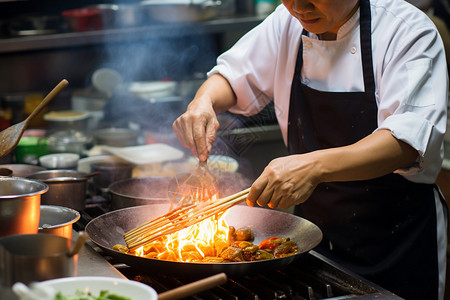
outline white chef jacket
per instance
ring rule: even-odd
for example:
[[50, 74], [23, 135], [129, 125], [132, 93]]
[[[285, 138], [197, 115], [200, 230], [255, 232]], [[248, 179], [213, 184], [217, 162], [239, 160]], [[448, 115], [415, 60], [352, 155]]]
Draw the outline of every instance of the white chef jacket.
[[[396, 172], [413, 182], [434, 183], [441, 167], [443, 156], [443, 138], [446, 128], [448, 77], [443, 43], [436, 28], [426, 15], [408, 3], [400, 0], [371, 0], [372, 28], [372, 50], [378, 112], [378, 129], [388, 129], [398, 139], [407, 143], [417, 150], [420, 156], [416, 164]], [[219, 73], [228, 80], [237, 97], [237, 103], [230, 112], [246, 115], [256, 114], [273, 99], [277, 118], [286, 144], [287, 142], [287, 126], [291, 87], [300, 39], [303, 39], [303, 55], [302, 82], [310, 87], [321, 91], [344, 92], [364, 91], [364, 85], [361, 58], [359, 23], [359, 10], [339, 29], [336, 41], [318, 40], [317, 35], [301, 36], [303, 29], [301, 23], [288, 12], [284, 5], [280, 6], [260, 24], [240, 39], [233, 47], [218, 58], [217, 64], [207, 75]]]

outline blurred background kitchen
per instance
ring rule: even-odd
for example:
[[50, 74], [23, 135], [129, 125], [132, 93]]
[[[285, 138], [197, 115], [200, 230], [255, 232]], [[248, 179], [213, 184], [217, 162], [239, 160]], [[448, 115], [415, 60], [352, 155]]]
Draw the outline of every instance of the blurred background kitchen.
[[[20, 163], [38, 165], [48, 168], [60, 168], [54, 157], [39, 159], [45, 155], [57, 153], [76, 153], [80, 159], [107, 154], [103, 146], [123, 147], [161, 143], [182, 151], [184, 160], [190, 167], [195, 162], [177, 140], [171, 128], [172, 121], [182, 113], [205, 77], [206, 72], [214, 66], [216, 57], [231, 46], [244, 34], [262, 21], [281, 1], [275, 0], [118, 0], [109, 1], [87, 0], [68, 1], [46, 0], [0, 0], [0, 129], [4, 129], [25, 119], [57, 82], [64, 78], [71, 83], [38, 117], [34, 118], [14, 151], [0, 160], [0, 164]], [[250, 181], [256, 178], [271, 159], [287, 154], [276, 120], [273, 106], [269, 105], [259, 114], [249, 118], [226, 113], [220, 116], [221, 126], [212, 154], [223, 169], [224, 161], [227, 167]], [[174, 168], [171, 161], [180, 161], [178, 155], [163, 155], [160, 162], [137, 161], [141, 152], [130, 152], [126, 158], [136, 165], [131, 176], [173, 175], [180, 165]], [[450, 194], [445, 182], [449, 182], [450, 136], [447, 132], [444, 165], [438, 181], [445, 194]], [[74, 167], [73, 162], [64, 162], [63, 167]], [[65, 156], [57, 159], [69, 160]]]
[[[185, 151], [178, 142], [170, 127], [174, 119], [182, 113], [198, 87], [205, 78], [205, 74], [215, 63], [216, 57], [231, 46], [237, 39], [264, 19], [280, 1], [248, 0], [124, 1], [104, 1], [86, 0], [80, 1], [30, 0], [26, 1], [0, 1], [0, 126], [0, 130], [25, 119], [56, 83], [65, 77], [70, 84], [30, 125], [15, 150], [10, 155], [1, 158], [0, 164], [19, 163], [40, 165], [39, 157], [54, 153], [76, 153], [82, 158], [103, 154], [100, 144], [119, 147], [163, 143]], [[269, 106], [257, 116], [250, 118], [223, 115], [220, 137], [212, 154], [234, 158], [240, 170], [247, 178], [255, 178], [271, 158], [286, 154], [272, 108]], [[141, 176], [152, 175], [154, 164], [148, 170], [139, 170]]]
[[[79, 211], [108, 197], [108, 185], [121, 179], [157, 176], [170, 177], [194, 169], [198, 162], [181, 146], [171, 128], [172, 122], [182, 113], [214, 64], [217, 56], [233, 45], [240, 37], [262, 21], [281, 1], [272, 0], [120, 0], [114, 1], [84, 0], [0, 0], [0, 130], [23, 121], [58, 82], [66, 78], [70, 84], [29, 125], [14, 151], [0, 159], [0, 169], [15, 166], [13, 176], [26, 177], [33, 173], [48, 169], [73, 170], [86, 173], [99, 172], [108, 175], [94, 177], [86, 188], [86, 177], [80, 180], [81, 206], [66, 205]], [[225, 181], [224, 186], [239, 179], [240, 187], [230, 187], [230, 193], [249, 186], [271, 159], [287, 154], [277, 122], [273, 106], [269, 105], [258, 115], [251, 117], [236, 116], [228, 113], [219, 116], [221, 126], [208, 163], [209, 169]], [[448, 202], [450, 198], [450, 135], [447, 131], [445, 142], [445, 158], [438, 182]], [[114, 169], [103, 163], [116, 163]]]
[[[118, 155], [105, 150], [104, 146], [122, 147], [163, 144], [183, 152], [183, 162], [192, 167], [195, 162], [177, 140], [171, 128], [172, 121], [182, 113], [205, 78], [205, 73], [214, 66], [216, 57], [231, 46], [244, 34], [262, 21], [281, 2], [274, 0], [123, 0], [106, 1], [90, 0], [65, 1], [48, 0], [0, 0], [0, 129], [4, 129], [25, 119], [54, 85], [64, 78], [71, 83], [38, 117], [34, 118], [14, 151], [0, 159], [0, 164], [19, 163], [37, 165], [47, 168], [79, 168], [77, 160], [102, 155]], [[269, 105], [259, 114], [249, 118], [226, 113], [220, 116], [221, 127], [209, 161], [213, 167], [214, 157], [220, 167], [235, 171], [250, 182], [258, 176], [266, 164], [273, 158], [287, 154], [276, 120], [273, 106]], [[138, 160], [142, 150], [120, 154], [134, 164], [133, 177], [172, 175], [183, 170], [183, 166], [173, 167], [173, 161], [180, 162], [179, 153], [162, 155], [160, 160]], [[447, 132], [443, 169], [437, 182], [448, 196], [450, 145], [450, 138]], [[68, 162], [68, 157], [40, 158], [55, 153], [77, 154], [79, 158]]]

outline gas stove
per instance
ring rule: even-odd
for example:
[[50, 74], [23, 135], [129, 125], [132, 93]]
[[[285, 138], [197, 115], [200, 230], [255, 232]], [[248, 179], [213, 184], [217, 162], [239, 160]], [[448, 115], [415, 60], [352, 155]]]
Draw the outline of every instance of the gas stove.
[[[227, 283], [185, 299], [225, 299], [296, 299], [300, 300], [335, 299], [402, 299], [377, 285], [343, 268], [311, 249], [308, 253], [301, 255], [297, 260], [285, 267], [257, 274], [250, 274], [235, 278], [229, 276]], [[149, 271], [147, 272], [127, 265], [109, 256], [93, 243], [89, 245], [115, 270], [128, 279], [138, 281], [149, 285], [159, 293], [196, 281], [203, 278], [185, 278], [181, 276], [170, 276]], [[73, 226], [76, 231], [82, 231], [89, 221], [102, 214], [109, 211], [107, 202], [98, 197], [89, 203], [81, 215], [81, 219]]]

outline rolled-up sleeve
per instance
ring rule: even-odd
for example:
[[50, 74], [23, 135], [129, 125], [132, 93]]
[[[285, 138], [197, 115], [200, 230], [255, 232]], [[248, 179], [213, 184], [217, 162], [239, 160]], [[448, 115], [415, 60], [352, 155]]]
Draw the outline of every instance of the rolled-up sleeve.
[[448, 89], [448, 77], [444, 50], [443, 45], [437, 30], [429, 25], [425, 29], [418, 24], [421, 32], [415, 32], [413, 29], [398, 40], [399, 45], [392, 45], [396, 51], [387, 53], [383, 68], [378, 68], [382, 74], [378, 74], [380, 78], [378, 91], [379, 107], [378, 121], [379, 125], [378, 129], [389, 129], [394, 137], [410, 145], [417, 150], [419, 157], [415, 163], [396, 172], [413, 182], [431, 183], [435, 181], [443, 160], [443, 138], [446, 130]]

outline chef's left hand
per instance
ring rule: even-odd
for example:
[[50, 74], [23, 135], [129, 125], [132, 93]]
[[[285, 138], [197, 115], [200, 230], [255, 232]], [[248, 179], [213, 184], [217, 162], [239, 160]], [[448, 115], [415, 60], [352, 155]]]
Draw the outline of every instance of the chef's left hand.
[[375, 132], [355, 143], [347, 146], [319, 150], [303, 154], [294, 155], [278, 158], [270, 162], [263, 172], [252, 185], [247, 201], [248, 205], [252, 206], [256, 203], [261, 206], [267, 205], [272, 208], [278, 207], [284, 209], [300, 204], [306, 201], [320, 182], [339, 182], [371, 179], [386, 175], [398, 169], [407, 167], [417, 160], [418, 151], [408, 144], [395, 138], [389, 130], [382, 129]]
[[299, 155], [292, 155], [275, 159], [271, 161], [261, 174], [252, 185], [247, 201], [248, 206], [254, 206], [255, 203], [262, 207], [267, 205], [272, 208], [277, 208], [286, 209], [294, 205], [300, 204], [306, 201], [314, 190], [319, 182], [319, 173], [314, 158], [313, 160], [314, 153]]

